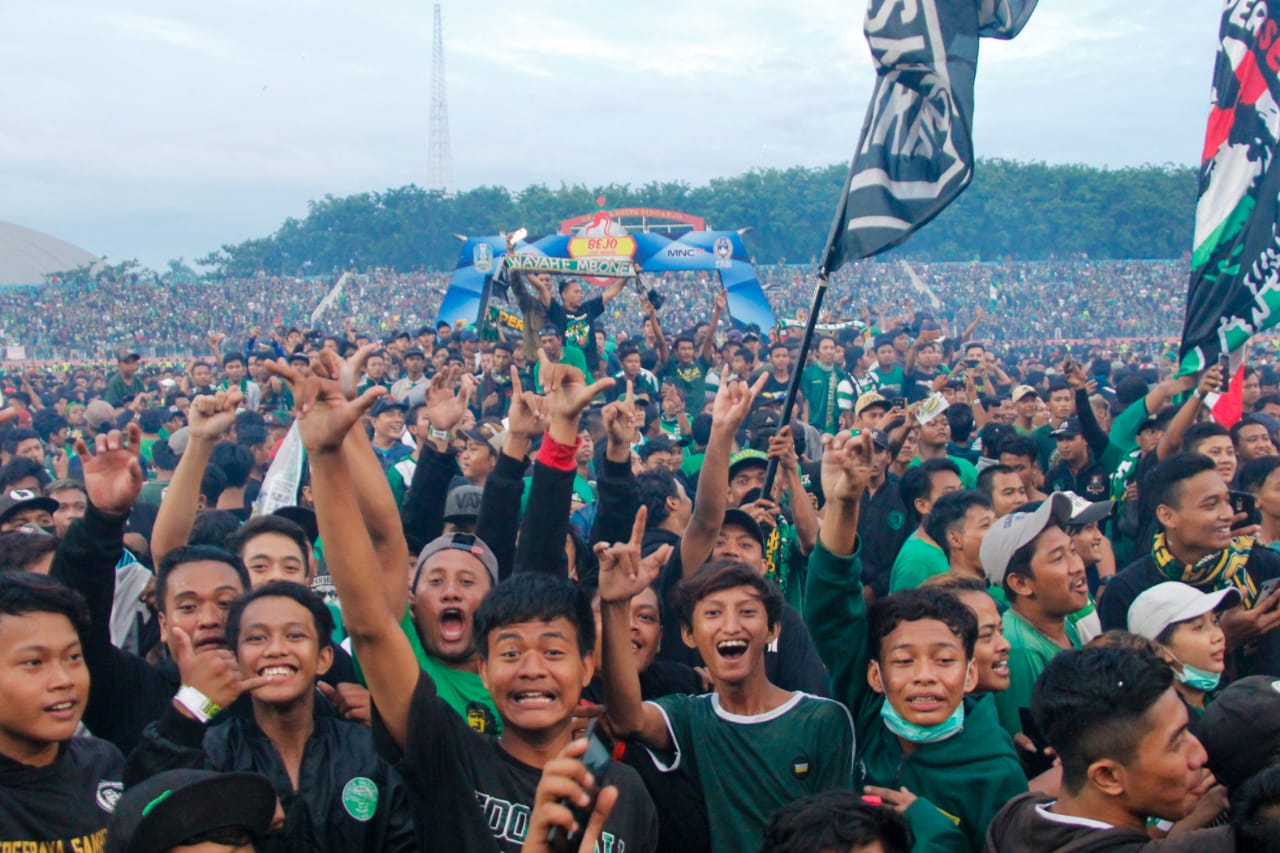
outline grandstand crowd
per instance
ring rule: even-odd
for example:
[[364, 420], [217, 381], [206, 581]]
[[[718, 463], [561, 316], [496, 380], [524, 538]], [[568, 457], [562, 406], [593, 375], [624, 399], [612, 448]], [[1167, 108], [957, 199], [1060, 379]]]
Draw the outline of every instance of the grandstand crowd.
[[2, 336], [42, 362], [5, 365], [0, 424], [0, 853], [11, 851], [780, 851], [999, 851], [1264, 851], [1280, 849], [1280, 379], [1272, 345], [1256, 340], [1238, 374], [1176, 375], [1186, 262], [855, 264], [837, 275], [808, 359], [798, 358], [810, 285], [802, 268], [761, 268], [759, 276], [781, 325], [769, 330], [735, 323], [726, 293], [676, 276], [599, 287], [573, 279], [516, 273], [493, 297], [525, 327], [434, 323], [445, 275], [355, 274], [312, 321], [337, 280], [276, 278], [196, 283], [99, 282], [0, 292]]

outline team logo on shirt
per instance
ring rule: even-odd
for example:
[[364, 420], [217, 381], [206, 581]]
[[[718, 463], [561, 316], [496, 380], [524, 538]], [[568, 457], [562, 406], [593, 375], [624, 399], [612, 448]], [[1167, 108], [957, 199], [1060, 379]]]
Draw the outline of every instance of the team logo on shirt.
[[810, 763], [806, 756], [800, 756], [792, 760], [792, 774], [798, 779], [804, 779], [808, 774], [810, 770]]
[[361, 822], [367, 822], [374, 816], [377, 807], [379, 795], [377, 784], [367, 777], [353, 777], [342, 790], [342, 800], [344, 808], [351, 817]]
[[483, 702], [471, 701], [466, 708], [465, 718], [469, 727], [480, 733], [492, 733], [495, 727], [492, 712]]
[[1086, 487], [1087, 494], [1101, 496], [1106, 494], [1106, 479], [1104, 474], [1100, 473], [1093, 473]]
[[123, 792], [122, 781], [99, 781], [96, 794], [96, 801], [99, 808], [104, 812], [113, 813], [117, 803]]
[[892, 510], [888, 515], [887, 522], [890, 529], [894, 531], [898, 531], [902, 529], [905, 523], [905, 513], [899, 510]]

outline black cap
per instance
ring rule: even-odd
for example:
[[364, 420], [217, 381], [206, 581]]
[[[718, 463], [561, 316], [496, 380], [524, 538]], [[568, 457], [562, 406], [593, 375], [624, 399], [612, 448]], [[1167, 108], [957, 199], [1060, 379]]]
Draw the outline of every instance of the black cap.
[[647, 460], [652, 454], [660, 452], [673, 452], [679, 449], [680, 445], [665, 435], [659, 435], [647, 441], [637, 449], [638, 456], [643, 460]]
[[[120, 796], [108, 825], [106, 853], [164, 853], [194, 837], [218, 830], [245, 829], [257, 840], [267, 833], [275, 813], [277, 798], [271, 782], [257, 773], [224, 773], [202, 770], [180, 769], [161, 772], [143, 780]], [[364, 795], [357, 807], [364, 813], [368, 801], [376, 802], [377, 789], [355, 793]], [[344, 790], [344, 805], [349, 797]]]
[[1196, 735], [1208, 752], [1208, 765], [1220, 782], [1233, 789], [1259, 771], [1280, 763], [1280, 681], [1270, 676], [1250, 676], [1236, 681], [1221, 691], [1213, 701], [1207, 704]]
[[550, 336], [563, 337], [563, 334], [558, 326], [551, 324], [544, 324], [539, 331], [539, 337]]
[[407, 359], [411, 357], [415, 357], [426, 358], [424, 351], [419, 347], [413, 346], [415, 347], [410, 347], [404, 350], [402, 354], [402, 359]]
[[1054, 439], [1065, 438], [1073, 438], [1082, 435], [1081, 426], [1078, 417], [1073, 416], [1066, 419], [1057, 429], [1053, 430], [1050, 434]]
[[371, 409], [370, 414], [372, 417], [376, 417], [385, 412], [395, 409], [405, 413], [408, 409], [408, 404], [389, 396], [383, 396], [376, 401]]
[[52, 498], [42, 496], [37, 492], [25, 489], [14, 489], [0, 496], [0, 524], [19, 510], [27, 508], [43, 509], [51, 513], [59, 510], [60, 504]]
[[736, 508], [731, 508], [726, 510], [723, 521], [722, 526], [738, 526], [748, 530], [759, 543], [763, 549], [765, 545], [765, 536], [760, 526], [753, 517], [743, 510]]

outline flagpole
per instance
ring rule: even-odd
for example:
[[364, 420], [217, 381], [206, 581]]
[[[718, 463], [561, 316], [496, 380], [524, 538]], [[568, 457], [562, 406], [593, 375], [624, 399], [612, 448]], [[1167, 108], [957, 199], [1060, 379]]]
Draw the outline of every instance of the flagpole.
[[[849, 175], [845, 180], [841, 198], [831, 225], [824, 249], [805, 329], [786, 395], [779, 429], [791, 423], [803, 371], [811, 345], [821, 307], [828, 287], [832, 260], [839, 242], [856, 159], [855, 154], [855, 161], [851, 162]], [[768, 499], [772, 492], [772, 488], [777, 474], [778, 460], [772, 457], [768, 462], [761, 497]]]

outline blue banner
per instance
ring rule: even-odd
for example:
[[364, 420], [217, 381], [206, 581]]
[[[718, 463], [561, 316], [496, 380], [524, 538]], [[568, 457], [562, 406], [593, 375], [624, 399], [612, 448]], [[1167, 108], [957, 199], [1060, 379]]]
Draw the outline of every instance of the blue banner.
[[[675, 271], [702, 271], [718, 274], [727, 293], [729, 310], [736, 326], [757, 325], [764, 333], [773, 328], [776, 320], [756, 276], [738, 231], [689, 231], [675, 239], [653, 232], [641, 231], [614, 237], [585, 237], [580, 234], [551, 234], [531, 243], [519, 242], [515, 248], [517, 253], [531, 253], [558, 258], [596, 256], [629, 259], [644, 273], [659, 273]], [[437, 321], [474, 323], [478, 321], [485, 281], [497, 271], [506, 251], [505, 237], [496, 235], [466, 239], [462, 247], [457, 264], [441, 306]]]

